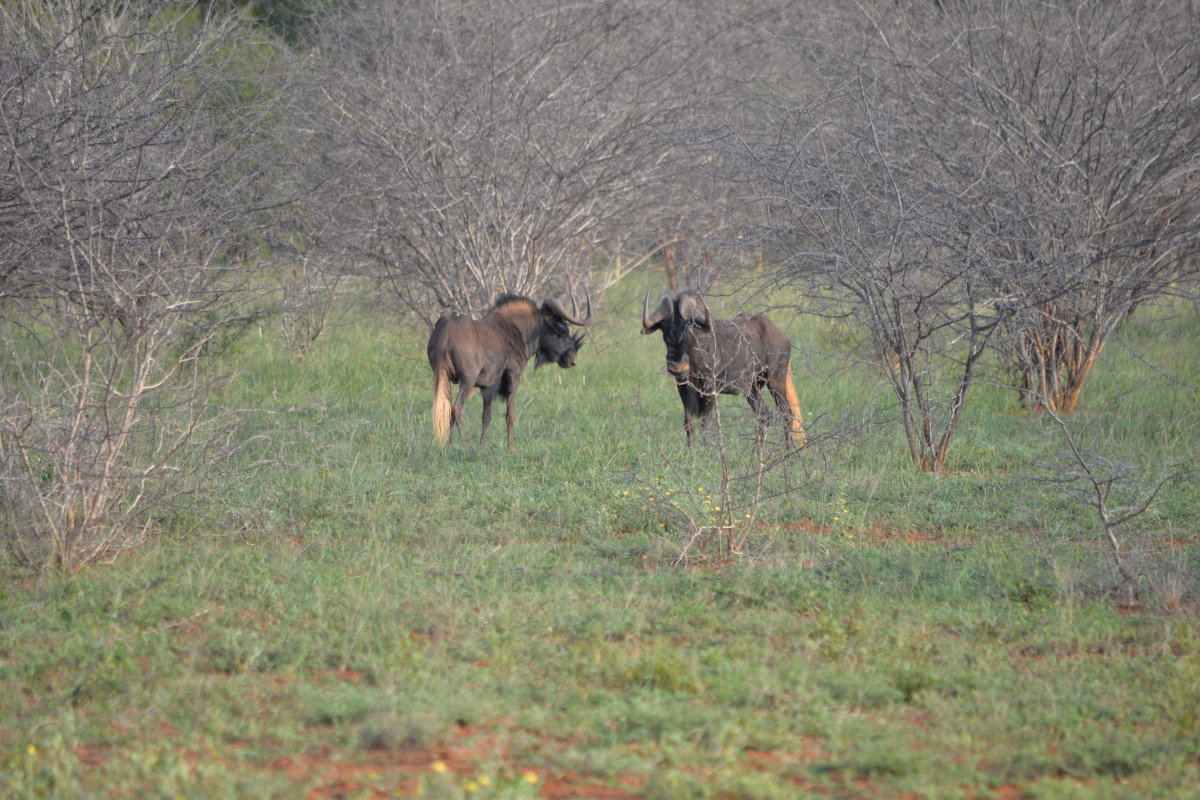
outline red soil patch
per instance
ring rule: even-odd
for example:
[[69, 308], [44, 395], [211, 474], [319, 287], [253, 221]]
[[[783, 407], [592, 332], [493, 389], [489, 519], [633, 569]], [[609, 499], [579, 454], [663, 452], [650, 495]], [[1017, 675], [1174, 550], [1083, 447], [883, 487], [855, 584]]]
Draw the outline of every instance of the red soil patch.
[[75, 755], [84, 766], [89, 767], [97, 767], [108, 761], [110, 746], [105, 744], [86, 744], [77, 746], [74, 750]]
[[913, 546], [936, 544], [946, 544], [946, 541], [940, 538], [937, 533], [914, 529], [906, 530], [873, 524], [865, 532], [866, 536], [874, 542], [878, 543], [896, 541]]
[[[637, 800], [641, 795], [622, 788], [587, 782], [585, 776], [572, 772], [567, 772], [556, 775], [546, 774], [541, 783], [540, 796], [548, 800], [564, 800], [568, 798], [587, 798], [597, 800]], [[628, 783], [641, 783], [631, 778], [623, 779]]]
[[[329, 746], [319, 746], [300, 753], [279, 757], [262, 765], [226, 758], [209, 749], [205, 752], [177, 744], [176, 753], [192, 772], [203, 762], [222, 762], [229, 770], [263, 770], [280, 774], [296, 787], [310, 786], [304, 796], [309, 800], [329, 800], [352, 797], [389, 798], [411, 795], [419, 791], [422, 780], [441, 774], [463, 787], [473, 780], [480, 789], [480, 781], [537, 784], [539, 796], [548, 800], [567, 800], [571, 798], [595, 798], [599, 800], [636, 800], [642, 780], [632, 775], [619, 780], [625, 786], [610, 786], [575, 771], [557, 771], [518, 765], [499, 735], [460, 723], [453, 738], [428, 747], [377, 748], [348, 759]], [[74, 753], [84, 767], [101, 768], [117, 754], [109, 744], [86, 744], [76, 747]], [[353, 682], [363, 679], [361, 674], [350, 670], [331, 671], [332, 677]], [[163, 722], [161, 733], [172, 739], [178, 732]], [[566, 748], [572, 743], [543, 740], [540, 744]], [[247, 741], [229, 742], [230, 751], [253, 744]], [[488, 774], [479, 764], [504, 765]]]
[[[862, 531], [846, 529], [847, 532], [860, 533], [873, 543], [899, 542], [913, 546], [925, 546], [930, 545], [953, 546], [964, 543], [963, 537], [946, 537], [938, 530], [903, 529], [876, 523]], [[755, 523], [757, 529], [772, 529], [793, 530], [808, 534], [827, 535], [835, 532], [833, 526], [814, 523], [808, 517], [799, 521], [776, 523]]]
[[[338, 800], [349, 797], [380, 799], [415, 795], [426, 781], [447, 780], [469, 790], [486, 788], [480, 781], [511, 785], [522, 782], [534, 783], [542, 800], [572, 800], [579, 797], [595, 800], [635, 800], [643, 795], [644, 779], [635, 775], [620, 776], [612, 786], [576, 771], [520, 766], [500, 734], [460, 723], [452, 737], [431, 746], [369, 750], [348, 760], [329, 746], [320, 746], [301, 753], [279, 757], [263, 765], [223, 758], [211, 749], [204, 753], [181, 745], [176, 752], [192, 772], [204, 761], [219, 761], [232, 770], [264, 770], [281, 775], [298, 789], [308, 787], [303, 796], [308, 800]], [[739, 769], [776, 775], [802, 791], [817, 796], [846, 796], [835, 786], [816, 786], [803, 772], [805, 766], [829, 761], [830, 753], [820, 740], [811, 736], [787, 751], [746, 748], [738, 760]], [[108, 744], [79, 745], [74, 752], [85, 768], [101, 768], [115, 753]], [[875, 788], [867, 779], [830, 776], [841, 789], [870, 796]], [[994, 800], [1018, 800], [1025, 795], [1019, 787], [1006, 784], [975, 798]], [[542, 738], [534, 743], [534, 751], [565, 749], [576, 743]], [[693, 772], [698, 776], [710, 775], [712, 771], [697, 767]], [[916, 800], [914, 795], [897, 795], [898, 800]], [[481, 763], [491, 765], [490, 774], [480, 768]], [[233, 742], [232, 749], [251, 742]], [[163, 733], [173, 737], [176, 731], [164, 729]]]

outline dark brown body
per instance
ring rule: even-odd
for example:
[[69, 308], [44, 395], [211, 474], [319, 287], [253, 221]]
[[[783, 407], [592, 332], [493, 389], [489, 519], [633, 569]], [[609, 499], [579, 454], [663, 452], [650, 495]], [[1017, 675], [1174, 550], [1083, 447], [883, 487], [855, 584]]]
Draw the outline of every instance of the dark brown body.
[[695, 420], [699, 419], [703, 427], [714, 408], [718, 393], [744, 395], [757, 415], [760, 441], [764, 432], [768, 412], [762, 393], [764, 386], [768, 389], [784, 419], [790, 441], [801, 446], [805, 438], [798, 399], [790, 374], [791, 344], [785, 334], [764, 314], [744, 315], [726, 319], [712, 319], [701, 298], [692, 292], [682, 292], [674, 299], [666, 297], [652, 315], [644, 302], [642, 334], [661, 331], [667, 348], [666, 367], [675, 380], [684, 409], [684, 423], [689, 445], [693, 440]]
[[[462, 417], [465, 404], [476, 389], [481, 391], [483, 410], [480, 442], [484, 441], [491, 417], [491, 404], [498, 396], [506, 399], [507, 446], [513, 445], [514, 398], [524, 369], [530, 358], [537, 357], [537, 364], [556, 363], [563, 368], [573, 367], [583, 336], [570, 334], [569, 325], [587, 325], [590, 321], [590, 300], [587, 317], [581, 320], [567, 314], [556, 300], [546, 299], [540, 307], [528, 297], [505, 295], [498, 300], [490, 312], [480, 321], [465, 315], [442, 316], [434, 325], [427, 348], [428, 359], [434, 374], [432, 414], [435, 437], [443, 445], [448, 438], [451, 426], [456, 427], [462, 439]], [[457, 398], [451, 405], [451, 382], [460, 386]]]

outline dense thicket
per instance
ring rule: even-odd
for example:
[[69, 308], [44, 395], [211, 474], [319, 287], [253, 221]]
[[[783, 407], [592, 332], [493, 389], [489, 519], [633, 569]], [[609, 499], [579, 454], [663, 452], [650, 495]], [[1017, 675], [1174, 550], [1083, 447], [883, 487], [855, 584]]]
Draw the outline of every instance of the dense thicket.
[[[1200, 198], [1200, 16], [1190, 4], [1157, 0], [761, 3], [690, 0], [303, 2], [173, 4], [20, 0], [0, 7], [0, 142], [7, 179], [0, 183], [1, 462], [7, 543], [24, 561], [73, 563], [135, 538], [224, 443], [202, 364], [206, 344], [240, 318], [247, 287], [279, 318], [301, 356], [323, 327], [332, 294], [345, 276], [369, 277], [411, 313], [427, 320], [446, 310], [476, 313], [505, 291], [540, 296], [589, 287], [596, 296], [621, 276], [662, 254], [674, 281], [707, 291], [719, 279], [771, 273], [805, 311], [835, 315], [854, 323], [893, 385], [913, 464], [924, 471], [943, 467], [971, 388], [988, 353], [995, 352], [1027, 406], [1069, 411], [1078, 405], [1088, 372], [1113, 332], [1139, 305], [1195, 286]], [[253, 276], [276, 258], [287, 258], [282, 285]]]

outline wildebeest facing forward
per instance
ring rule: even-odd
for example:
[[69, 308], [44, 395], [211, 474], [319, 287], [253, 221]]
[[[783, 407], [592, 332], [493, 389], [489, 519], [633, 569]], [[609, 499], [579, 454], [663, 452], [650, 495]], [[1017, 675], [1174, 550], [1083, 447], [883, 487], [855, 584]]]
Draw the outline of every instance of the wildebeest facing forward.
[[643, 305], [642, 334], [661, 330], [667, 348], [666, 369], [675, 379], [684, 408], [684, 424], [688, 442], [692, 442], [696, 417], [705, 426], [719, 394], [738, 394], [746, 396], [757, 417], [757, 430], [761, 441], [768, 413], [761, 389], [766, 385], [783, 417], [790, 441], [802, 446], [805, 439], [799, 402], [790, 374], [790, 340], [765, 314], [750, 315], [742, 314], [730, 319], [712, 319], [701, 297], [685, 290], [674, 299], [666, 297], [652, 315], [648, 309], [648, 292]]
[[[434, 375], [432, 412], [434, 433], [438, 442], [444, 444], [449, 436], [451, 425], [456, 426], [462, 439], [462, 417], [465, 403], [477, 387], [481, 390], [483, 409], [480, 442], [484, 441], [491, 416], [491, 403], [499, 396], [507, 400], [507, 442], [511, 449], [513, 443], [514, 399], [523, 370], [530, 358], [536, 356], [536, 366], [555, 362], [563, 369], [575, 366], [575, 356], [583, 341], [582, 334], [572, 335], [568, 325], [585, 326], [591, 322], [590, 296], [587, 300], [587, 314], [581, 319], [568, 314], [557, 300], [549, 297], [539, 306], [528, 297], [508, 294], [501, 296], [481, 321], [466, 315], [445, 315], [434, 324], [426, 352]], [[451, 405], [451, 382], [461, 385], [456, 399]]]

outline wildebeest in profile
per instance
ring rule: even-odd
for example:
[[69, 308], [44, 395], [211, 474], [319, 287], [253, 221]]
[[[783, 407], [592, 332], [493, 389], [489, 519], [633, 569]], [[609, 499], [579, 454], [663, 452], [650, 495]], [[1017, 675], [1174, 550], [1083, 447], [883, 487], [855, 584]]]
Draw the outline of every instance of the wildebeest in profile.
[[674, 298], [666, 297], [652, 314], [648, 308], [648, 292], [643, 303], [642, 334], [661, 331], [666, 345], [666, 369], [674, 377], [684, 408], [684, 424], [689, 446], [693, 440], [695, 419], [706, 427], [718, 394], [739, 394], [745, 396], [756, 415], [758, 438], [762, 441], [769, 412], [762, 394], [763, 386], [767, 387], [784, 419], [788, 440], [802, 446], [805, 440], [800, 406], [790, 372], [791, 341], [765, 314], [750, 315], [742, 314], [730, 319], [712, 319], [702, 297], [686, 290]]
[[[432, 413], [435, 438], [443, 445], [448, 439], [452, 425], [456, 427], [462, 440], [462, 418], [464, 406], [476, 388], [481, 390], [483, 409], [480, 442], [484, 441], [491, 416], [491, 404], [499, 396], [507, 400], [507, 439], [509, 448], [513, 446], [514, 399], [522, 373], [529, 359], [536, 356], [536, 366], [556, 362], [563, 369], [575, 366], [575, 357], [583, 341], [583, 334], [571, 335], [569, 325], [586, 326], [591, 322], [591, 300], [585, 292], [587, 311], [582, 319], [567, 313], [559, 301], [548, 297], [540, 307], [528, 297], [509, 294], [501, 296], [483, 319], [476, 320], [464, 314], [442, 316], [433, 327], [426, 352], [434, 375]], [[451, 405], [451, 383], [460, 384], [457, 400]]]

